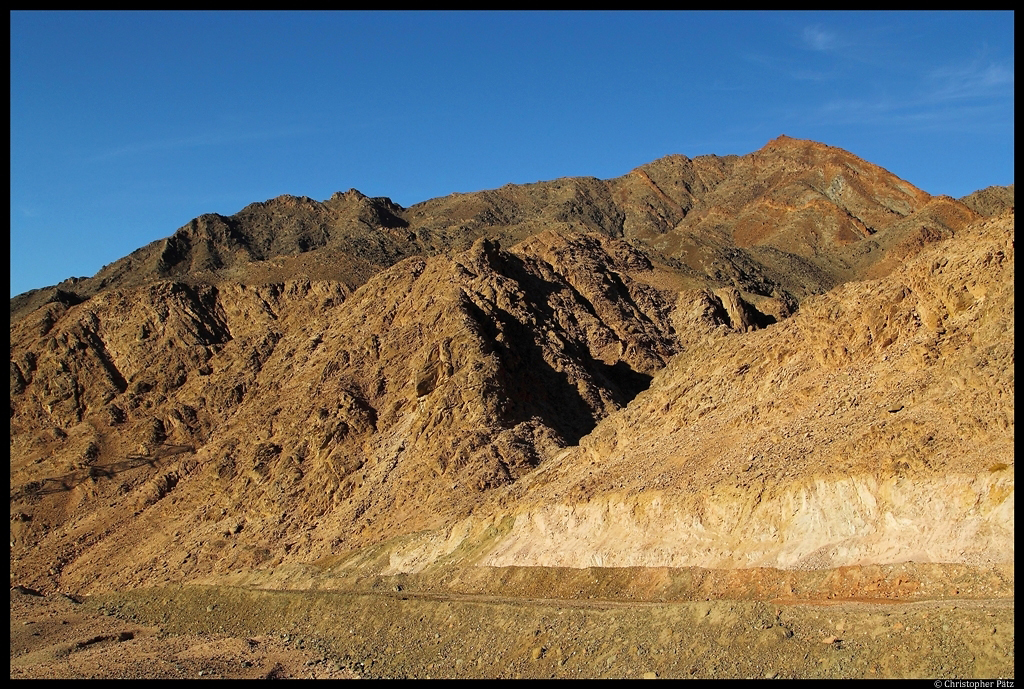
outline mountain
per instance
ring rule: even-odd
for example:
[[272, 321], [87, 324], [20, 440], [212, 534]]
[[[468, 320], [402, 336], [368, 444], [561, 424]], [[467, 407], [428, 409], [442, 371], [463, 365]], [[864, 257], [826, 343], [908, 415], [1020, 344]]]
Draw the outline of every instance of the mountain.
[[249, 205], [233, 216], [205, 215], [88, 277], [20, 295], [11, 300], [11, 579], [26, 588], [82, 593], [215, 580], [308, 587], [360, 571], [367, 576], [440, 572], [442, 567], [653, 567], [804, 572], [861, 568], [856, 591], [907, 595], [881, 568], [910, 563], [992, 569], [995, 590], [1013, 586], [1013, 188], [983, 190], [961, 200], [932, 196], [848, 151], [782, 136], [744, 156], [668, 156], [614, 179], [570, 178], [433, 199], [407, 208], [351, 190], [323, 201], [285, 196]]
[[404, 209], [385, 198], [367, 198], [356, 190], [338, 193], [322, 203], [305, 197], [284, 196], [248, 206], [230, 218], [214, 214], [200, 216], [164, 240], [156, 241], [109, 265], [92, 278], [72, 278], [54, 287], [34, 291], [12, 298], [12, 319], [50, 300], [79, 300], [109, 288], [136, 286], [159, 278], [210, 284], [222, 282], [272, 283], [298, 278], [333, 280], [353, 289], [381, 269], [411, 255], [431, 255], [468, 248], [477, 238], [488, 237], [509, 246], [545, 229], [563, 232], [591, 232], [625, 240], [701, 283], [728, 284], [760, 294], [782, 289], [798, 297], [827, 289], [874, 264], [892, 243], [934, 241], [974, 214], [948, 197], [933, 197], [873, 165], [839, 149], [782, 136], [748, 156], [669, 156], [615, 179], [569, 178], [433, 199]]

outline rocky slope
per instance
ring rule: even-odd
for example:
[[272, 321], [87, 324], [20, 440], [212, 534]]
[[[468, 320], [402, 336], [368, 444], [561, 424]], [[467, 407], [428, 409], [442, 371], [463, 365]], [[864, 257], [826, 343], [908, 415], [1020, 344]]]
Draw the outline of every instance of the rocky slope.
[[1013, 218], [1007, 213], [966, 227], [957, 236], [919, 254], [884, 279], [850, 283], [804, 303], [798, 313], [784, 322], [758, 332], [732, 333], [721, 327], [674, 357], [628, 407], [608, 416], [576, 446], [506, 490], [489, 518], [476, 517], [439, 536], [424, 535], [393, 552], [385, 572], [417, 571], [473, 543], [474, 561], [488, 566], [611, 567], [663, 567], [817, 569], [906, 562], [962, 563], [981, 566], [1014, 562], [1013, 362]]
[[86, 593], [263, 572], [265, 577], [303, 563], [366, 564], [373, 573], [419, 572], [441, 564], [816, 569], [913, 561], [999, 567], [1013, 560], [1013, 189], [966, 203], [930, 195], [843, 150], [783, 137], [747, 156], [669, 156], [614, 180], [568, 179], [435, 199], [407, 208], [351, 191], [324, 201], [282, 196], [227, 217], [208, 215], [88, 277], [19, 296], [11, 305], [11, 581], [40, 590]]

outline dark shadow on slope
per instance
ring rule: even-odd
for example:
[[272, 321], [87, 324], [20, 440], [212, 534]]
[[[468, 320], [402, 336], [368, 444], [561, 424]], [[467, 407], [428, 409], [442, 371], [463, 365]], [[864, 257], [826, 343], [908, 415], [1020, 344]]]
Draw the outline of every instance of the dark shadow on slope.
[[88, 300], [88, 298], [69, 291], [57, 288], [49, 299], [47, 299], [47, 303], [59, 303], [69, 307], [72, 306], [83, 303]]
[[[533, 331], [505, 312], [500, 312], [494, 319], [468, 300], [463, 304], [466, 311], [478, 324], [499, 358], [501, 366], [494, 393], [503, 397], [501, 424], [510, 427], [536, 418], [554, 430], [569, 444], [575, 444], [596, 425], [595, 409], [588, 404], [566, 373], [555, 370], [544, 358], [542, 348], [536, 343]], [[504, 343], [496, 339], [500, 331]]]
[[618, 407], [625, 406], [638, 394], [649, 387], [652, 377], [634, 370], [624, 361], [608, 364], [594, 358], [586, 346], [568, 338], [564, 343], [565, 368], [580, 368], [584, 373], [583, 380], [593, 392], [586, 398], [577, 384], [565, 371], [558, 370], [545, 358], [542, 343], [545, 327], [558, 323], [548, 297], [560, 291], [568, 292], [581, 309], [597, 317], [595, 308], [571, 286], [545, 280], [530, 272], [518, 257], [492, 249], [486, 252], [491, 269], [518, 282], [526, 297], [527, 307], [536, 320], [537, 326], [524, 324], [508, 312], [494, 307], [491, 316], [467, 299], [464, 303], [468, 314], [476, 321], [501, 361], [501, 378], [496, 382], [505, 399], [503, 424], [510, 426], [537, 418], [553, 429], [570, 445], [576, 445], [583, 436], [589, 434], [607, 411], [596, 388], [602, 388]]
[[152, 455], [128, 455], [125, 460], [103, 465], [95, 465], [57, 477], [50, 477], [30, 482], [10, 495], [11, 501], [24, 496], [36, 496], [69, 491], [88, 480], [94, 480], [102, 477], [111, 478], [123, 472], [145, 466], [156, 467], [159, 461], [168, 457], [195, 452], [195, 447], [182, 445], [164, 445], [156, 450]]
[[651, 383], [653, 376], [636, 371], [630, 367], [628, 363], [620, 360], [611, 366], [602, 362], [594, 362], [603, 369], [602, 374], [611, 384], [610, 388], [616, 395], [616, 401], [622, 406], [626, 405], [639, 394], [648, 389]]

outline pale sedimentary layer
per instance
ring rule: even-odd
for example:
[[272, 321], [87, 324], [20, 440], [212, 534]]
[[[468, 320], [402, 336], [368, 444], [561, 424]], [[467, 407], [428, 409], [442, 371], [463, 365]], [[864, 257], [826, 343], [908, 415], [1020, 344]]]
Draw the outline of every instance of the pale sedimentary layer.
[[603, 495], [585, 503], [540, 505], [503, 518], [465, 520], [446, 534], [423, 534], [393, 548], [383, 574], [416, 572], [455, 556], [483, 566], [737, 568], [818, 569], [907, 562], [985, 565], [1013, 562], [1014, 482], [1012, 469], [976, 475], [877, 478], [870, 476], [824, 478], [767, 491], [745, 488], [696, 497], [648, 493], [633, 496]]

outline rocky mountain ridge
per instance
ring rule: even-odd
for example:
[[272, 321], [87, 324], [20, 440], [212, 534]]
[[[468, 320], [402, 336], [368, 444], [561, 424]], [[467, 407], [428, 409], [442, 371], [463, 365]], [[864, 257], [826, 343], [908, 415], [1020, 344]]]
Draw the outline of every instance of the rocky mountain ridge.
[[674, 265], [696, 279], [770, 295], [781, 278], [796, 297], [825, 290], [875, 262], [892, 243], [933, 241], [973, 214], [947, 197], [934, 197], [843, 150], [783, 136], [747, 156], [668, 156], [615, 179], [569, 178], [444, 197], [402, 208], [385, 197], [369, 198], [353, 189], [321, 202], [287, 195], [251, 204], [232, 216], [209, 214], [196, 218], [169, 237], [152, 243], [105, 267], [93, 278], [75, 278], [12, 298], [11, 319], [50, 300], [77, 302], [110, 287], [138, 285], [156, 279], [175, 279], [212, 284], [223, 282], [273, 283], [298, 278], [337, 280], [352, 290], [376, 272], [406, 257], [466, 249], [479, 237], [494, 238], [507, 247], [541, 230], [592, 232], [623, 239]]

